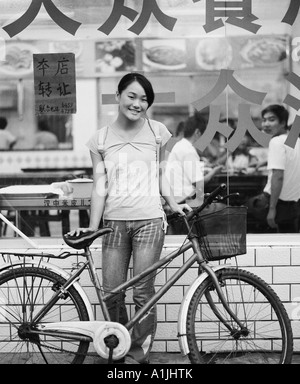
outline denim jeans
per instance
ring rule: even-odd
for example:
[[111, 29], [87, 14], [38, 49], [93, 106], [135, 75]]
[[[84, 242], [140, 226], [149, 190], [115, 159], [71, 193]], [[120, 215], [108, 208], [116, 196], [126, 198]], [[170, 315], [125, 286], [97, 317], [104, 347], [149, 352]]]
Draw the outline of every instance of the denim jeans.
[[[164, 242], [164, 232], [162, 227], [163, 222], [161, 218], [157, 219], [126, 221], [105, 220], [104, 224], [113, 228], [114, 232], [108, 234], [103, 237], [102, 250], [102, 258], [103, 288], [105, 292], [108, 292], [120, 284], [127, 280], [128, 270], [130, 258], [133, 257], [133, 275], [135, 276], [159, 260]], [[132, 344], [128, 356], [130, 356], [140, 363], [147, 362], [153, 342], [156, 329], [156, 308], [155, 306], [132, 328]], [[135, 284], [133, 288], [133, 299], [136, 311], [149, 301], [155, 292], [154, 288], [155, 272], [145, 277]], [[125, 305], [125, 292], [116, 296], [107, 302], [108, 309], [112, 320], [124, 324], [128, 321], [128, 317]]]
[[294, 201], [284, 201], [279, 198], [276, 207], [276, 222], [278, 226], [278, 233], [299, 233], [299, 209], [298, 202]]

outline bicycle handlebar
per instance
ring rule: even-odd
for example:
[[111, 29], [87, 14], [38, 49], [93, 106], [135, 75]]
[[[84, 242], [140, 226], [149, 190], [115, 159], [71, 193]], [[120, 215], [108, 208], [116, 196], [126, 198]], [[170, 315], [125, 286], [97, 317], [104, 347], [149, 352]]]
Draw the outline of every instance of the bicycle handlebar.
[[[226, 189], [227, 185], [224, 183], [223, 183], [220, 185], [209, 194], [208, 195], [205, 199], [202, 205], [198, 207], [194, 210], [193, 211], [186, 214], [186, 219], [189, 220], [190, 220], [207, 206], [213, 202], [220, 193]], [[168, 221], [179, 217], [178, 213], [173, 213], [167, 216]]]
[[193, 211], [187, 214], [187, 220], [189, 220], [191, 219], [200, 212], [207, 206], [211, 204], [220, 193], [225, 190], [227, 186], [225, 185], [227, 184], [223, 183], [220, 185], [214, 190], [210, 193], [208, 197], [204, 200], [203, 204]]

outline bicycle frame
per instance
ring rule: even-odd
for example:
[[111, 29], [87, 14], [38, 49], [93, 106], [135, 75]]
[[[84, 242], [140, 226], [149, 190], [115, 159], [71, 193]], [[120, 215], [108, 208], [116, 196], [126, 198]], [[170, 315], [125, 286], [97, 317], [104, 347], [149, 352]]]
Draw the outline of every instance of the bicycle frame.
[[[126, 356], [131, 346], [130, 330], [147, 315], [160, 299], [195, 262], [198, 266], [198, 275], [189, 285], [181, 302], [177, 324], [177, 335], [182, 355], [188, 355], [192, 363], [214, 362], [225, 361], [233, 354], [233, 361], [251, 357], [254, 363], [264, 361], [272, 363], [276, 360], [280, 363], [290, 363], [293, 349], [292, 329], [288, 316], [281, 301], [271, 288], [260, 278], [245, 270], [232, 268], [231, 263], [213, 265], [209, 260], [218, 260], [245, 252], [245, 244], [232, 253], [221, 246], [217, 248], [219, 253], [207, 253], [203, 245], [207, 239], [197, 224], [201, 223], [198, 214], [221, 188], [217, 188], [205, 201], [202, 206], [182, 217], [188, 230], [187, 238], [180, 247], [158, 261], [136, 276], [132, 277], [109, 292], [104, 292], [94, 264], [92, 253], [89, 246], [96, 238], [111, 231], [111, 228], [100, 229], [72, 241], [65, 237], [66, 244], [76, 249], [84, 249], [82, 253], [65, 251], [58, 255], [41, 253], [32, 253], [28, 254], [11, 252], [1, 253], [6, 265], [0, 266], [1, 289], [9, 310], [5, 316], [9, 329], [5, 323], [4, 342], [12, 342], [11, 347], [15, 348], [16, 340], [21, 349], [17, 353], [30, 353], [29, 358], [34, 360], [36, 351], [39, 358], [51, 363], [57, 360], [56, 351], [76, 363], [81, 363], [88, 354], [89, 346], [92, 342], [98, 355], [110, 362], [116, 361]], [[110, 320], [108, 302], [117, 300], [119, 296], [125, 296], [125, 291], [147, 277], [151, 279], [177, 257], [187, 252], [184, 262], [176, 271], [133, 316], [125, 325]], [[80, 277], [87, 268], [102, 310], [104, 320], [99, 321], [95, 320], [91, 304], [79, 282]], [[64, 259], [71, 256], [85, 256], [84, 262], [78, 261], [72, 271], [68, 272], [51, 263], [51, 259]], [[221, 236], [217, 238], [212, 235], [212, 244], [227, 244]], [[199, 322], [203, 322], [204, 328], [203, 333]], [[214, 230], [208, 231], [209, 225], [206, 232], [214, 234]], [[50, 358], [45, 354], [53, 351]], [[231, 226], [226, 233], [231, 234]], [[224, 213], [231, 213], [231, 208]], [[194, 222], [196, 230], [193, 234]], [[195, 220], [189, 224], [195, 215]]]
[[[106, 303], [109, 299], [131, 287], [142, 278], [149, 275], [170, 262], [185, 252], [192, 248], [194, 252], [176, 272], [153, 296], [143, 307], [139, 309], [131, 319], [123, 326], [129, 331], [158, 301], [195, 262], [198, 262], [200, 275], [204, 272], [203, 282], [209, 276], [212, 280], [221, 301], [227, 312], [236, 323], [243, 329], [244, 326], [230, 309], [222, 293], [213, 268], [209, 264], [203, 257], [198, 243], [197, 236], [191, 230], [187, 217], [183, 217], [188, 231], [188, 242], [155, 263], [142, 272], [115, 288], [108, 293], [103, 293], [102, 289], [94, 264], [91, 251], [88, 246], [81, 255], [87, 258], [87, 259], [78, 270], [68, 276], [65, 283], [58, 289], [52, 297], [35, 316], [32, 320], [32, 324], [38, 324], [42, 319], [62, 296], [66, 294], [68, 288], [76, 284], [82, 272], [88, 268], [92, 282], [96, 290], [97, 295], [103, 314], [105, 322], [111, 323], [110, 317]], [[78, 322], [78, 327], [72, 322], [72, 332], [68, 328], [68, 323], [57, 325], [57, 330], [54, 323], [51, 323], [48, 330], [46, 324], [44, 330], [33, 330], [32, 333], [41, 333], [47, 334], [56, 331], [56, 335], [64, 336], [68, 337], [76, 335], [76, 339], [84, 341], [90, 340], [91, 325], [85, 324]], [[232, 332], [232, 326], [225, 321], [212, 303], [211, 308], [228, 329]], [[26, 254], [27, 257], [34, 256], [46, 257], [50, 258], [55, 256], [51, 255]], [[65, 258], [74, 254], [67, 252], [67, 256], [62, 254], [60, 258]], [[92, 333], [96, 333], [96, 324], [94, 324]], [[216, 269], [225, 268], [228, 265], [221, 265]], [[199, 209], [203, 208], [207, 204], [203, 204]], [[179, 313], [185, 313], [184, 309]], [[46, 262], [43, 267], [47, 267]], [[85, 327], [87, 331], [82, 331]], [[181, 331], [178, 336], [182, 336]]]
[[[158, 261], [148, 268], [139, 274], [131, 278], [108, 293], [103, 294], [90, 249], [88, 248], [80, 255], [88, 258], [81, 267], [68, 278], [63, 286], [55, 293], [51, 299], [32, 320], [33, 323], [38, 323], [57, 301], [61, 295], [65, 294], [68, 288], [76, 282], [83, 271], [88, 268], [90, 276], [96, 291], [100, 306], [103, 312], [104, 320], [109, 322], [110, 318], [106, 304], [106, 302], [114, 296], [131, 287], [142, 278], [149, 275], [170, 262], [193, 247], [194, 253], [176, 272], [153, 296], [143, 307], [138, 310], [128, 323], [124, 325], [127, 330], [131, 329], [158, 301], [196, 261], [199, 262], [200, 270], [204, 271], [212, 278], [218, 292], [221, 300], [225, 308], [232, 318], [242, 327], [244, 327], [228, 306], [219, 288], [219, 284], [216, 278], [213, 269], [203, 258], [197, 241], [192, 231], [189, 236], [189, 242], [171, 253]], [[225, 268], [225, 265], [221, 265], [220, 268]], [[29, 253], [25, 256], [31, 256]], [[224, 324], [229, 328], [226, 324], [224, 319]], [[188, 224], [186, 219], [187, 226]]]
[[[50, 309], [55, 303], [61, 295], [63, 295], [70, 286], [77, 282], [82, 272], [87, 268], [88, 268], [93, 284], [95, 288], [105, 321], [110, 321], [110, 317], [105, 302], [115, 295], [131, 287], [142, 278], [150, 274], [165, 265], [191, 248], [193, 243], [189, 242], [160, 260], [144, 271], [125, 282], [117, 287], [108, 294], [103, 294], [102, 290], [92, 257], [91, 251], [87, 249], [80, 255], [88, 258], [78, 270], [70, 275], [63, 286], [53, 296], [50, 300], [33, 319], [33, 323], [37, 323]], [[171, 288], [174, 284], [195, 262], [197, 258], [197, 254], [193, 254], [152, 298], [144, 307], [139, 310], [136, 314], [125, 326], [129, 331], [133, 327], [135, 323], [147, 313], [152, 306]], [[26, 257], [35, 256], [40, 256], [37, 254], [26, 254]]]
[[[51, 298], [31, 320], [32, 328], [28, 330], [28, 333], [53, 336], [80, 341], [85, 341], [94, 342], [94, 346], [98, 354], [104, 358], [107, 358], [107, 349], [103, 348], [103, 334], [108, 333], [120, 336], [122, 340], [118, 346], [119, 349], [114, 356], [116, 358], [121, 358], [128, 352], [130, 345], [130, 337], [128, 332], [149, 310], [174, 284], [191, 266], [197, 260], [197, 254], [193, 254], [168, 281], [152, 298], [145, 306], [141, 308], [129, 322], [123, 326], [119, 323], [111, 322], [107, 307], [105, 302], [115, 295], [132, 286], [141, 278], [150, 274], [171, 261], [191, 248], [193, 243], [189, 242], [151, 266], [151, 267], [118, 287], [108, 294], [103, 294], [99, 279], [93, 261], [92, 254], [89, 248], [85, 249], [85, 253], [79, 254], [87, 258], [80, 268], [70, 275], [64, 275], [66, 282], [55, 292]], [[88, 269], [102, 309], [105, 321], [95, 321], [93, 317], [88, 321], [45, 323], [40, 327], [35, 328], [33, 324], [39, 324], [46, 315], [60, 298], [67, 293], [68, 288], [73, 286], [78, 290], [79, 283], [78, 282], [80, 276], [86, 268]], [[10, 255], [30, 257], [45, 257], [49, 259], [54, 258], [59, 258], [52, 255], [34, 254], [26, 254], [6, 253], [6, 255]], [[24, 263], [20, 262], [16, 265], [12, 265], [11, 268], [24, 267], [33, 263], [24, 259]], [[43, 262], [34, 263], [34, 264], [43, 268], [47, 268], [47, 263], [52, 270], [52, 264]], [[61, 258], [65, 258], [77, 254], [73, 253], [68, 253]], [[59, 270], [56, 269], [57, 274], [61, 274]], [[9, 266], [2, 269], [7, 270]]]

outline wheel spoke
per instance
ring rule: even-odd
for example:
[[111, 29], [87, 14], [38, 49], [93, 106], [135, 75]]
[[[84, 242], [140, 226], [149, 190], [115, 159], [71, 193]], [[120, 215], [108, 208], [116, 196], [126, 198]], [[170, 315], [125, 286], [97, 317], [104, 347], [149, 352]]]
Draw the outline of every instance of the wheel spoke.
[[226, 364], [243, 363], [287, 363], [291, 361], [293, 343], [291, 325], [284, 307], [272, 289], [259, 278], [248, 272], [229, 268], [216, 273], [224, 296], [231, 310], [243, 325], [243, 329], [239, 327], [227, 312], [220, 300], [213, 284], [208, 277], [196, 290], [189, 304], [187, 320], [187, 338], [190, 351], [190, 358], [193, 363], [222, 363]]
[[[0, 323], [0, 362], [5, 363], [18, 364], [31, 363], [46, 364], [71, 363], [82, 363], [88, 351], [89, 341], [78, 341], [60, 338], [53, 335], [40, 335], [34, 332], [38, 324], [32, 324], [31, 321], [55, 293], [56, 287], [64, 284], [65, 279], [51, 271], [36, 267], [21, 267], [4, 272], [0, 277], [0, 296], [1, 300]], [[43, 317], [42, 322], [79, 321], [90, 320], [83, 300], [72, 285], [68, 290], [68, 296], [58, 300]]]

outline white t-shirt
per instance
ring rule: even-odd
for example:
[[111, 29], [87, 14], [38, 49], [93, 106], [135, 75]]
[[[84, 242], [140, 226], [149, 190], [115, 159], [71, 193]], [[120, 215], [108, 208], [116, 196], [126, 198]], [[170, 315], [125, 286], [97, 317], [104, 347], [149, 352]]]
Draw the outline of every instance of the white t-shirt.
[[283, 184], [279, 199], [286, 201], [298, 201], [300, 198], [300, 142], [298, 138], [295, 148], [292, 148], [284, 144], [287, 138], [287, 134], [283, 134], [272, 138], [269, 144], [268, 159], [268, 165], [267, 167], [269, 171], [268, 180], [266, 185], [264, 191], [270, 194], [271, 192], [271, 184], [272, 170], [275, 169], [284, 170], [284, 175]]
[[[183, 138], [174, 145], [169, 155], [166, 166], [166, 176], [173, 191], [176, 202], [180, 202], [196, 194], [198, 198], [196, 205], [200, 205], [204, 195], [204, 163], [200, 161], [198, 153], [192, 143], [185, 138]], [[199, 196], [199, 190], [197, 192], [194, 184], [203, 181], [202, 191], [200, 191], [200, 199]]]
[[[104, 219], [113, 220], [138, 220], [151, 219], [163, 217], [164, 213], [162, 209], [157, 174], [158, 170], [157, 157], [158, 146], [156, 142], [156, 138], [146, 119], [144, 125], [131, 141], [126, 141], [113, 130], [109, 126], [101, 149], [99, 146], [99, 131], [96, 132], [88, 142], [87, 145], [91, 152], [103, 158], [106, 170], [107, 186], [107, 191], [104, 214], [103, 215]], [[160, 140], [163, 147], [172, 135], [162, 123], [151, 120], [151, 126], [155, 128], [155, 132], [159, 132]]]

